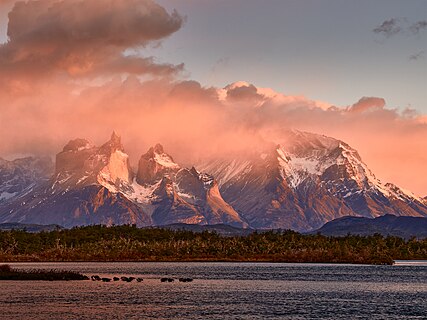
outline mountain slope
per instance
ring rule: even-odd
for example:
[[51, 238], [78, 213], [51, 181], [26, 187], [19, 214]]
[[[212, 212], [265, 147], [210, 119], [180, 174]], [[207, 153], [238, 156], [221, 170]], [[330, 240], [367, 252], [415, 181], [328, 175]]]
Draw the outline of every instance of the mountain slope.
[[155, 225], [164, 225], [177, 223], [200, 224], [217, 224], [224, 223], [240, 227], [248, 226], [233, 208], [223, 200], [218, 188], [217, 182], [210, 176], [199, 172], [195, 169], [182, 168], [174, 162], [173, 158], [165, 152], [161, 145], [157, 145], [141, 157], [136, 178], [133, 184], [133, 193], [126, 193], [130, 199], [134, 199], [150, 211]]
[[356, 151], [342, 141], [319, 135], [294, 131], [290, 131], [287, 138], [281, 144], [270, 148], [265, 151], [252, 154], [244, 158], [220, 159], [199, 164], [199, 168], [217, 177], [223, 198], [234, 207], [249, 223], [251, 227], [264, 229], [275, 228], [286, 228], [302, 231], [318, 228], [326, 222], [344, 216], [352, 215], [356, 216], [375, 217], [388, 213], [397, 215], [420, 216], [427, 216], [427, 206], [423, 200], [390, 184], [382, 184], [365, 165]]
[[51, 159], [47, 157], [42, 158], [34, 157], [29, 157], [12, 161], [8, 161], [0, 158], [0, 207], [6, 203], [13, 201], [31, 192], [33, 189], [49, 180], [54, 170], [54, 165]]
[[349, 234], [367, 236], [376, 234], [380, 234], [384, 236], [396, 236], [408, 239], [412, 237], [423, 238], [427, 238], [427, 218], [399, 216], [387, 215], [372, 219], [360, 217], [345, 217], [337, 219], [327, 223], [319, 229], [311, 233], [318, 233], [329, 236], [345, 236]]
[[67, 228], [70, 227], [100, 224], [107, 225], [135, 224], [138, 226], [146, 226], [151, 225], [151, 219], [139, 207], [119, 193], [113, 193], [103, 186], [95, 185], [92, 185], [57, 193], [49, 193], [48, 189], [43, 189], [41, 193], [34, 197], [25, 198], [19, 206], [9, 211], [7, 215], [0, 215], [1, 221], [8, 222], [14, 222], [36, 224], [57, 224]]

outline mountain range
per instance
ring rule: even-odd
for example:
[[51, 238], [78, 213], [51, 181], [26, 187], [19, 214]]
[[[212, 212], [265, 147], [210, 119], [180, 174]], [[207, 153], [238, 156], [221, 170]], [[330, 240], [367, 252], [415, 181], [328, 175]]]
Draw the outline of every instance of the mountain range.
[[321, 135], [297, 131], [289, 131], [286, 138], [278, 144], [271, 144], [237, 156], [230, 155], [196, 161], [192, 166], [187, 167], [176, 163], [160, 144], [154, 146], [141, 156], [136, 169], [132, 169], [129, 158], [119, 136], [113, 133], [109, 141], [100, 146], [95, 146], [85, 139], [76, 139], [68, 142], [57, 155], [54, 165], [49, 158], [28, 158], [11, 161], [0, 159], [0, 223], [54, 224], [69, 227], [96, 224], [114, 225], [133, 224], [140, 226], [155, 226], [175, 224], [193, 224], [206, 225], [225, 224], [240, 228], [267, 229], [291, 229], [304, 232], [317, 229], [329, 221], [345, 216], [355, 216], [373, 218], [388, 214], [400, 216], [427, 217], [427, 199], [419, 197], [392, 184], [379, 181], [362, 160], [357, 151], [342, 141]]

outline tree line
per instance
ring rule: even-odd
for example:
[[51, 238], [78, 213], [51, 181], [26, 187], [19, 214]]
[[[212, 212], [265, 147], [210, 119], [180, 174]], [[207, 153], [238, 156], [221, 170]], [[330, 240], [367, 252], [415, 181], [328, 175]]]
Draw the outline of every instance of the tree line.
[[181, 230], [171, 230], [159, 228], [149, 228], [141, 229], [134, 226], [89, 226], [70, 229], [36, 233], [15, 230], [0, 232], [0, 262], [34, 261], [249, 261], [329, 263], [390, 264], [399, 259], [410, 260], [418, 259], [427, 260], [427, 239], [414, 239], [406, 240], [396, 237], [384, 237], [377, 234], [369, 237], [350, 235], [343, 237], [331, 237], [320, 235], [305, 235], [292, 231], [276, 231], [256, 232], [243, 236], [223, 236], [216, 233], [207, 231], [199, 233]]

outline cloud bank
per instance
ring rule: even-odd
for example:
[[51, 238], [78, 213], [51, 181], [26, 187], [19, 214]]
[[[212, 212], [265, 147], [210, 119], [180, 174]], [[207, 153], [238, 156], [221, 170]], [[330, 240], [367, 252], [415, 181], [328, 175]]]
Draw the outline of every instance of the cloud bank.
[[422, 195], [427, 195], [427, 183], [424, 178], [427, 174], [427, 118], [413, 110], [388, 106], [382, 97], [363, 97], [358, 101], [345, 106], [338, 106], [300, 96], [291, 96], [241, 81], [230, 84], [223, 88], [208, 88], [195, 81], [183, 81], [179, 74], [185, 67], [156, 62], [155, 58], [142, 56], [144, 46], [157, 44], [180, 29], [185, 19], [175, 11], [170, 13], [151, 0], [41, 0], [17, 3], [9, 15], [8, 42], [0, 47], [0, 156], [7, 157], [28, 154], [56, 154], [69, 139], [78, 137], [87, 138], [98, 144], [107, 139], [113, 129], [121, 133], [128, 152], [135, 160], [152, 145], [160, 141], [178, 161], [185, 163], [203, 157], [212, 157], [250, 151], [272, 142], [280, 143], [286, 129], [291, 128], [329, 135], [345, 141], [359, 150], [365, 161], [381, 179], [397, 183]]
[[175, 11], [170, 14], [162, 7], [150, 0], [65, 0], [61, 1], [49, 0], [17, 2], [10, 13], [7, 33], [9, 41], [0, 47], [0, 63], [1, 77], [3, 81], [22, 76], [38, 78], [54, 74], [91, 77], [123, 73], [167, 75], [179, 71], [183, 67], [166, 64], [156, 64], [153, 59], [125, 53], [125, 49], [142, 47], [165, 38], [178, 30], [183, 25], [183, 18]]

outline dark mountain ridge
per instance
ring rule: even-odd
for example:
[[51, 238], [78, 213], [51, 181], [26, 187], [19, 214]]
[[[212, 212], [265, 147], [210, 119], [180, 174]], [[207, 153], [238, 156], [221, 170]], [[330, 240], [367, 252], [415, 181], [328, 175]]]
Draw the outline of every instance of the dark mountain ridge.
[[376, 234], [380, 234], [384, 236], [395, 236], [407, 239], [412, 237], [421, 238], [427, 238], [427, 218], [402, 216], [396, 216], [387, 214], [373, 219], [361, 217], [344, 217], [331, 221], [327, 223], [319, 229], [310, 233], [314, 234], [319, 233], [323, 235], [332, 236], [345, 236], [349, 234], [355, 235], [368, 236]]
[[61, 230], [62, 228], [61, 226], [52, 224], [53, 225], [45, 225], [31, 224], [9, 223], [2, 223], [4, 224], [0, 224], [0, 231], [20, 230], [32, 233], [41, 232], [48, 232], [57, 230]]

